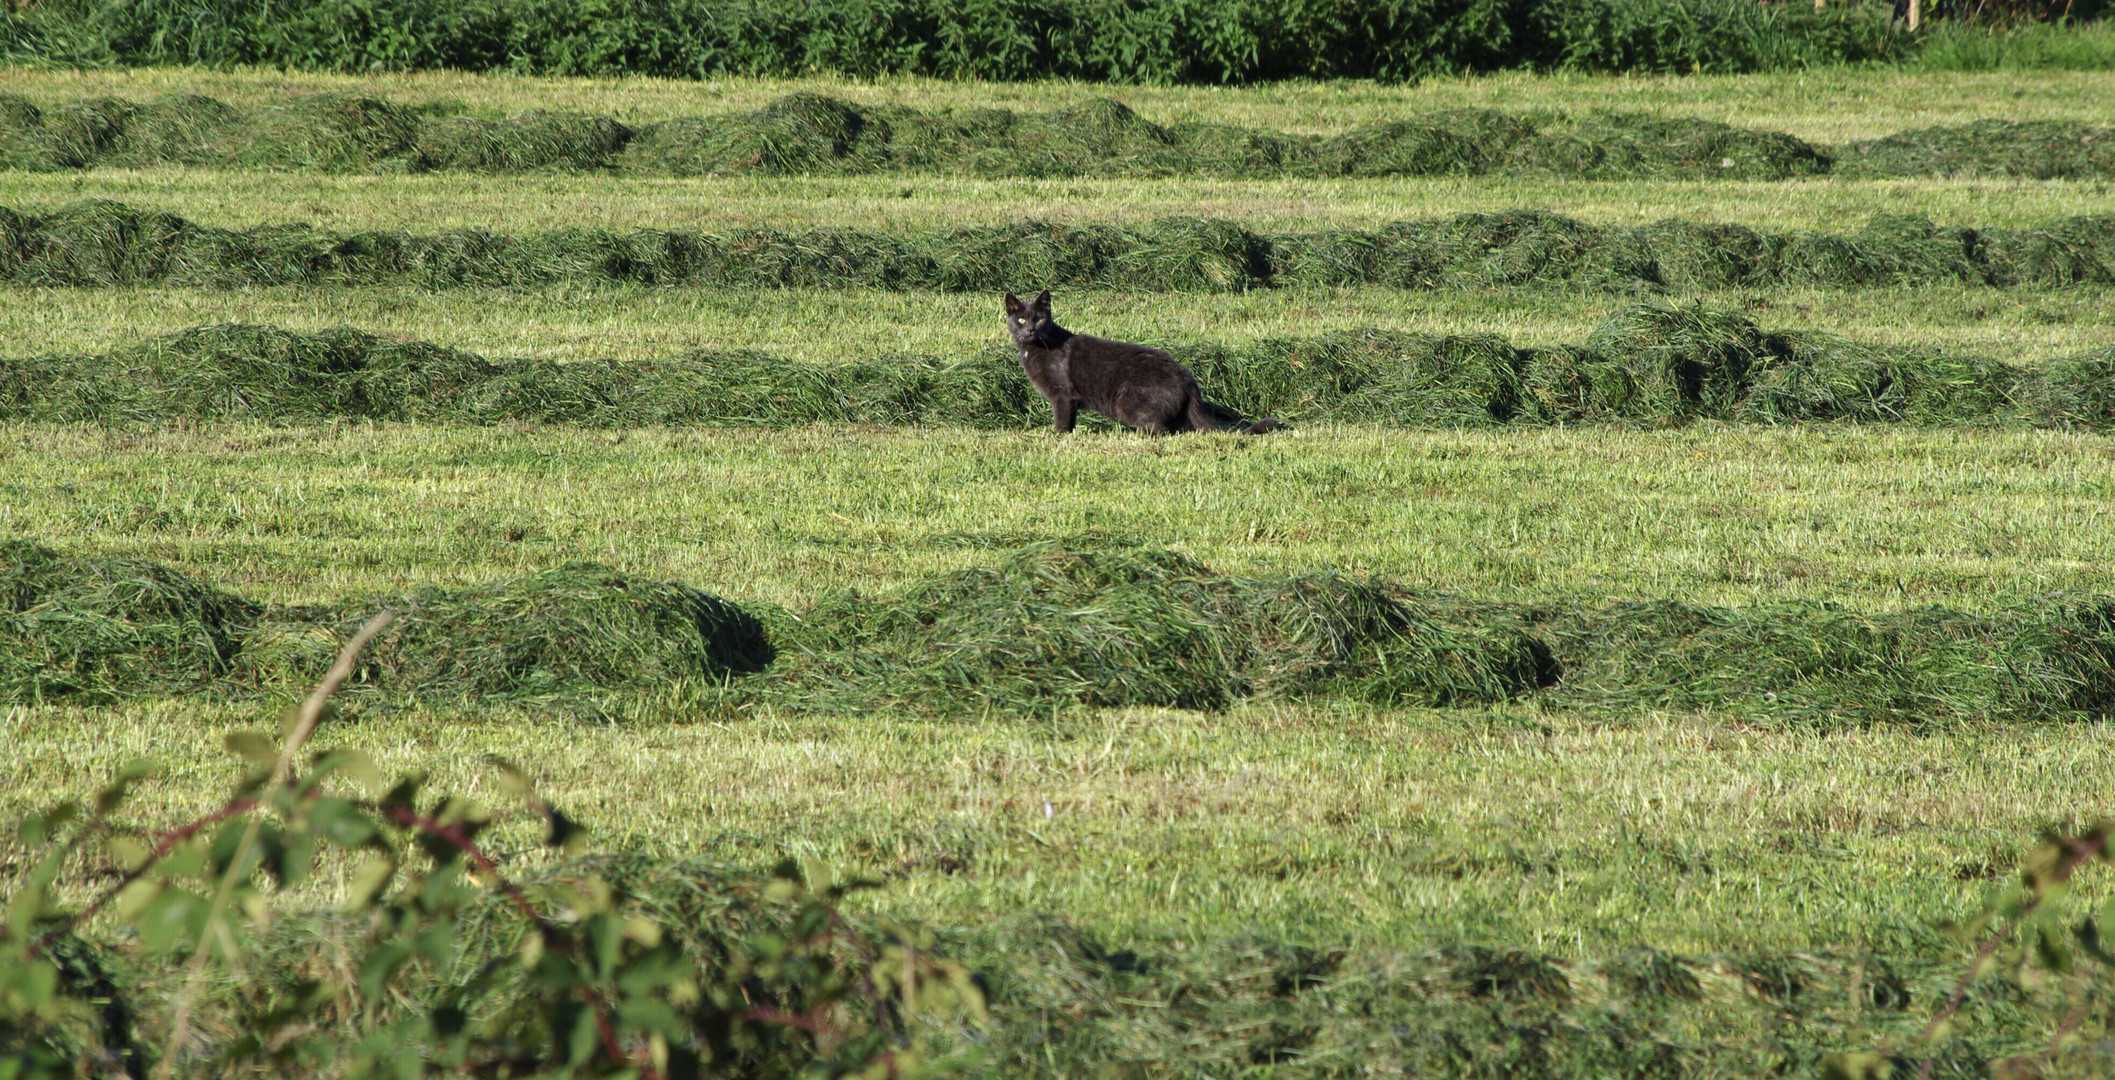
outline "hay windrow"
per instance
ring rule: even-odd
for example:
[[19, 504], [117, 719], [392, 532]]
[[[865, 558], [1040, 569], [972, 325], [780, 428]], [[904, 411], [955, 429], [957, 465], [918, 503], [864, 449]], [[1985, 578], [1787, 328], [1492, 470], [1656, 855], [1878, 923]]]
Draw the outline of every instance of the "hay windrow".
[[1966, 126], [1920, 129], [1831, 149], [1783, 134], [1698, 119], [1612, 112], [1546, 118], [1469, 108], [1419, 114], [1322, 137], [1194, 122], [1157, 125], [1115, 99], [1099, 99], [1047, 113], [978, 108], [923, 110], [893, 104], [867, 105], [799, 92], [752, 111], [629, 124], [610, 116], [532, 110], [499, 119], [419, 111], [378, 98], [338, 94], [293, 98], [249, 112], [195, 94], [141, 102], [105, 97], [42, 107], [16, 95], [0, 95], [0, 167], [42, 171], [171, 165], [323, 171], [620, 171], [641, 175], [840, 175], [941, 172], [989, 177], [1220, 177], [1238, 179], [1475, 175], [1524, 172], [1584, 179], [1661, 178], [1779, 180], [1818, 175], [2091, 178], [2115, 175], [2115, 129], [2060, 121], [1981, 120]]
[[1474, 707], [1522, 699], [1620, 717], [1651, 709], [1718, 711], [1758, 723], [1830, 727], [1852, 723], [2059, 722], [2115, 714], [2115, 596], [2052, 596], [1984, 614], [1933, 608], [1861, 614], [1813, 603], [1712, 609], [1674, 601], [1530, 605], [1427, 594], [1326, 570], [1285, 577], [1224, 576], [1173, 551], [1043, 542], [1004, 554], [988, 566], [911, 582], [875, 595], [833, 593], [800, 614], [746, 608], [678, 583], [640, 581], [585, 563], [497, 582], [307, 608], [271, 608], [228, 595], [151, 562], [67, 557], [28, 542], [0, 543], [0, 703], [91, 702], [138, 695], [299, 693], [367, 616], [384, 605], [404, 613], [365, 656], [351, 684], [353, 701], [456, 703], [476, 698], [525, 703], [571, 715], [626, 716], [625, 701], [652, 699], [677, 714], [742, 702], [795, 710], [963, 717], [1034, 717], [1074, 708], [1162, 707], [1218, 711], [1248, 700], [1356, 700], [1388, 707]]
[[244, 638], [252, 631], [261, 608], [158, 564], [136, 560], [66, 556], [29, 541], [0, 539], [0, 702], [99, 704], [138, 694], [186, 692], [205, 688], [227, 674]]
[[[989, 1022], [976, 1027], [980, 1069], [993, 1075], [1058, 1077], [1114, 1061], [1144, 1073], [1191, 1069], [1208, 1076], [1254, 1073], [1260, 1063], [1279, 1076], [1320, 1077], [1378, 1063], [1401, 1075], [1568, 1078], [1766, 1075], [1789, 1060], [1811, 1067], [1844, 1045], [1870, 1045], [1920, 1019], [1927, 1001], [1947, 995], [1962, 963], [1939, 935], [1890, 939], [1878, 947], [1693, 955], [1639, 946], [1610, 954], [1559, 956], [1521, 945], [1451, 939], [1392, 945], [1346, 940], [1293, 942], [1251, 933], [1165, 935], [1133, 932], [1111, 942], [1103, 931], [1048, 911], [1026, 910], [975, 925], [935, 926], [846, 912], [833, 931], [849, 946], [878, 951], [907, 938], [972, 968], [989, 1008]], [[718, 976], [747, 942], [782, 929], [786, 907], [757, 870], [697, 857], [670, 858], [633, 853], [564, 859], [509, 873], [530, 898], [563, 902], [583, 880], [600, 880], [621, 914], [646, 913], [664, 927], [677, 955]], [[243, 992], [292, 994], [342, 958], [350, 917], [328, 906], [280, 912], [246, 955], [245, 979], [217, 982], [201, 999], [200, 1040], [209, 1051], [235, 1036]], [[496, 889], [465, 906], [454, 921], [455, 964], [405, 966], [384, 1009], [422, 1008], [478, 978], [513, 978], [524, 928]], [[1958, 1016], [1969, 1034], [1944, 1041], [1942, 1076], [1974, 1076], [2047, 1030], [2053, 1012], [2006, 981], [1991, 979], [1968, 988]], [[69, 936], [61, 954], [76, 971], [101, 977], [103, 993], [129, 1016], [153, 1015], [148, 1003], [171, 995], [182, 965], [127, 963], [123, 946]], [[1431, 880], [1444, 857], [1458, 876], [1491, 872], [1490, 863], [1555, 876], [1509, 841], [1475, 845], [1393, 829], [1377, 843], [1399, 872]], [[768, 972], [748, 981], [758, 996], [775, 989]], [[1714, 851], [1717, 860], [1741, 860], [1745, 851]]]
[[235, 677], [255, 687], [296, 686], [319, 669], [373, 612], [388, 607], [400, 616], [365, 652], [347, 688], [352, 695], [433, 701], [502, 698], [567, 705], [601, 691], [665, 692], [673, 688], [714, 684], [761, 670], [773, 661], [773, 647], [755, 616], [732, 603], [677, 583], [635, 580], [593, 564], [580, 563], [468, 588], [427, 588], [406, 596], [349, 601], [326, 609], [271, 612], [241, 656]]
[[1189, 292], [1366, 285], [1406, 288], [1572, 287], [1652, 292], [1796, 285], [1851, 288], [1942, 282], [2018, 288], [2115, 283], [2115, 217], [2076, 217], [2022, 229], [1939, 228], [1922, 217], [1884, 215], [1847, 234], [1765, 234], [1737, 225], [1668, 221], [1642, 227], [1593, 225], [1544, 211], [1518, 210], [1298, 234], [1256, 233], [1224, 219], [1171, 218], [1137, 226], [1013, 223], [903, 234], [832, 227], [802, 230], [744, 229], [722, 232], [564, 229], [524, 236], [469, 230], [428, 234], [385, 231], [338, 234], [297, 223], [228, 230], [112, 201], [88, 201], [46, 210], [0, 209], [0, 280], [40, 286], [99, 287], [161, 283], [194, 287], [413, 285], [428, 288], [540, 286], [572, 281], [727, 288], [857, 288], [975, 292], [1039, 286]]
[[1813, 604], [1763, 605], [1740, 609], [1704, 608], [1673, 601], [1616, 605], [1601, 612], [1583, 613], [1545, 627], [1567, 675], [1560, 695], [1588, 708], [1713, 709], [1795, 723], [1922, 722], [1993, 719], [2038, 720], [2107, 715], [2115, 705], [2115, 602], [2105, 597], [2052, 597], [2044, 601], [1981, 617], [1935, 607], [1864, 616]]
[[1534, 689], [1551, 674], [1534, 642], [1519, 634], [1472, 636], [1444, 626], [1388, 588], [1327, 572], [1286, 579], [1228, 579], [1170, 551], [1077, 550], [1046, 543], [1021, 550], [995, 566], [923, 583], [883, 600], [845, 592], [819, 603], [802, 620], [808, 631], [795, 638], [799, 654], [783, 674], [791, 700], [828, 708], [1037, 715], [1061, 707], [1155, 706], [1217, 710], [1248, 697], [1298, 697], [1331, 691], [1391, 704], [1472, 704], [1502, 701]]
[[[1814, 332], [1766, 331], [1743, 313], [1642, 303], [1615, 313], [1581, 344], [1528, 350], [1491, 335], [1430, 336], [1371, 330], [1252, 342], [1237, 348], [1180, 344], [1170, 350], [1194, 370], [1209, 400], [1243, 416], [1422, 428], [1600, 423], [1661, 424], [1703, 419], [1768, 424], [1817, 422], [2028, 425], [2099, 430], [2115, 429], [2115, 349], [2023, 367], [1984, 358], [1882, 348]], [[498, 359], [424, 343], [391, 341], [345, 328], [308, 333], [237, 324], [194, 328], [107, 354], [0, 358], [0, 421], [126, 425], [180, 421], [314, 422], [338, 419], [473, 425], [534, 422], [613, 428], [667, 425], [783, 427], [819, 423], [1029, 430], [1048, 425], [1049, 413], [1009, 351], [994, 348], [965, 358], [885, 357], [824, 365], [744, 351], [706, 352], [653, 361]]]

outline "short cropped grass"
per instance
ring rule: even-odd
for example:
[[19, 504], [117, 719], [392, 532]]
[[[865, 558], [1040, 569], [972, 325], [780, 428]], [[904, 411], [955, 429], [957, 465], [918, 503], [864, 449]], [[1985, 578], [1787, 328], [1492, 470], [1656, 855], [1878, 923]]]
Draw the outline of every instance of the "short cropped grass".
[[179, 168], [101, 169], [83, 174], [0, 171], [0, 205], [47, 209], [91, 198], [115, 201], [225, 229], [300, 220], [331, 231], [448, 231], [539, 232], [562, 229], [721, 231], [748, 228], [800, 229], [851, 225], [892, 234], [1023, 222], [1135, 225], [1184, 215], [1228, 219], [1265, 233], [1371, 228], [1378, 222], [1546, 207], [1596, 226], [1642, 226], [1670, 218], [1732, 223], [1763, 231], [1836, 232], [1879, 214], [1919, 214], [1943, 226], [2021, 228], [2080, 214], [2115, 215], [2115, 187], [2104, 181], [1941, 178], [1862, 180], [1826, 177], [1794, 181], [1562, 181], [1530, 176], [1381, 178], [1362, 180], [1251, 181], [1199, 179], [983, 179], [959, 176], [745, 177], [668, 178], [556, 174], [287, 174]]
[[[432, 291], [409, 287], [202, 289], [159, 287], [104, 289], [0, 287], [0, 323], [9, 355], [112, 352], [201, 325], [245, 322], [312, 334], [350, 326], [385, 338], [422, 341], [490, 356], [570, 360], [659, 360], [694, 352], [746, 351], [825, 365], [899, 354], [957, 359], [980, 355], [1005, 341], [998, 296], [988, 294], [811, 289], [719, 291], [604, 284], [528, 290], [473, 288]], [[1304, 338], [1369, 328], [1400, 334], [1495, 334], [1526, 348], [1580, 343], [1603, 321], [1639, 298], [1601, 290], [1483, 289], [1412, 290], [1366, 287], [1172, 295], [1122, 290], [1057, 291], [1059, 321], [1076, 330], [1166, 347], [1205, 341], [1239, 349], [1266, 338]], [[1941, 285], [1915, 288], [1712, 290], [1695, 297], [1709, 308], [1749, 311], [1757, 321], [1793, 331], [1832, 333], [1889, 347], [1990, 356], [2023, 365], [2115, 346], [2115, 290], [2086, 286], [2041, 292]]]
[[[1217, 714], [1124, 709], [1037, 723], [950, 725], [871, 714], [853, 717], [758, 715], [683, 727], [588, 726], [535, 713], [408, 712], [325, 728], [318, 745], [362, 747], [387, 770], [429, 769], [437, 786], [497, 800], [483, 756], [493, 752], [526, 765], [547, 793], [610, 847], [763, 866], [791, 854], [886, 878], [867, 905], [966, 929], [1055, 914], [1086, 928], [1108, 948], [1206, 948], [1231, 938], [1418, 948], [1448, 940], [1507, 943], [1564, 956], [1605, 956], [1644, 943], [1686, 954], [1864, 948], [1947, 956], [1931, 924], [1963, 914], [2016, 860], [2034, 831], [2071, 807], [2092, 807], [2115, 774], [2115, 745], [2103, 727], [1999, 727], [1913, 734], [1898, 728], [1769, 732], [1694, 714], [1648, 714], [1618, 726], [1530, 712], [1468, 713], [1264, 706]], [[90, 711], [51, 707], [1, 710], [0, 811], [90, 789], [120, 762], [150, 755], [167, 768], [139, 802], [150, 820], [172, 822], [233, 782], [238, 766], [216, 748], [225, 730], [268, 725], [272, 712], [183, 699]], [[494, 840], [501, 851], [530, 847], [535, 837], [521, 827]]]
[[1273, 576], [1328, 568], [1476, 598], [1681, 599], [1701, 605], [1832, 599], [1868, 611], [1936, 604], [1984, 612], [2051, 593], [2106, 591], [2105, 567], [2115, 561], [2104, 436], [1916, 428], [1787, 430], [1703, 425], [1675, 431], [1398, 432], [1321, 426], [1253, 440], [820, 427], [777, 432], [379, 426], [259, 427], [235, 424], [199, 429], [113, 431], [11, 424], [0, 454], [0, 532], [86, 555], [148, 558], [262, 603], [315, 604], [426, 585], [470, 586], [591, 559], [641, 581], [682, 581], [732, 600], [804, 607], [833, 588], [877, 589], [994, 562], [999, 553], [1041, 540], [1072, 538], [1170, 547], [1226, 575]]

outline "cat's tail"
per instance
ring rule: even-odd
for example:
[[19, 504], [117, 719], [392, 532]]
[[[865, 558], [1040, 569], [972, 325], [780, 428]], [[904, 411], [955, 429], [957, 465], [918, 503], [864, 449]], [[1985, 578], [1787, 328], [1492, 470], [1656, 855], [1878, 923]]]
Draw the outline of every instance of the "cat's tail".
[[1238, 415], [1222, 407], [1203, 400], [1200, 396], [1193, 396], [1188, 406], [1188, 418], [1192, 428], [1196, 430], [1216, 430], [1237, 432], [1246, 435], [1259, 435], [1275, 430], [1281, 426], [1277, 418], [1267, 418], [1250, 422], [1243, 421]]

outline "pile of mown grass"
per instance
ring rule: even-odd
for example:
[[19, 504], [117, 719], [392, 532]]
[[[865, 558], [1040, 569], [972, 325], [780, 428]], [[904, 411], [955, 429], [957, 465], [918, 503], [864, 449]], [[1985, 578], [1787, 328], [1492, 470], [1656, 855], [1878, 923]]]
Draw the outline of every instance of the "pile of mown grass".
[[1618, 604], [1602, 610], [1576, 610], [1537, 625], [1565, 672], [1554, 699], [1572, 707], [1612, 710], [1651, 708], [1714, 710], [1794, 724], [2064, 719], [2115, 714], [2115, 598], [2059, 596], [1982, 616], [1933, 607], [1866, 616], [1816, 604], [1768, 605], [1737, 609], [1705, 608], [1674, 601]]
[[393, 342], [348, 329], [306, 334], [265, 327], [230, 325], [192, 329], [116, 353], [0, 362], [0, 418], [99, 423], [155, 422], [178, 418], [302, 421], [341, 418], [476, 424], [528, 421], [621, 427], [661, 424], [788, 425], [822, 422], [1027, 427], [1034, 422], [1035, 391], [995, 354], [960, 363], [885, 360], [838, 366], [808, 364], [741, 352], [706, 354], [657, 362], [489, 360], [475, 354], [414, 342]]
[[1164, 127], [1145, 119], [1117, 100], [1101, 99], [1043, 115], [984, 109], [925, 111], [894, 105], [866, 106], [812, 94], [796, 94], [751, 113], [671, 121], [642, 130], [626, 166], [676, 175], [775, 174], [839, 174], [942, 170], [992, 177], [1137, 176], [1199, 175], [1243, 178], [1485, 174], [1500, 171], [1530, 171], [1585, 178], [1663, 176], [1780, 179], [1824, 172], [1829, 160], [1818, 149], [1783, 133], [1749, 131], [1710, 121], [1609, 113], [1549, 121], [1474, 108], [1422, 114], [1322, 138], [1193, 121]]
[[1811, 603], [1714, 610], [1674, 602], [1533, 606], [1424, 595], [1327, 571], [1291, 577], [1228, 578], [1170, 551], [1041, 543], [1007, 554], [991, 566], [909, 584], [882, 596], [837, 593], [798, 615], [745, 609], [679, 584], [638, 582], [585, 563], [507, 581], [308, 609], [271, 609], [226, 595], [157, 564], [67, 557], [14, 541], [0, 550], [0, 701], [93, 700], [204, 689], [284, 691], [305, 687], [369, 613], [387, 606], [403, 615], [370, 649], [352, 683], [353, 693], [442, 702], [492, 697], [559, 704], [615, 716], [616, 692], [692, 701], [689, 691], [798, 709], [1035, 717], [1059, 708], [1149, 706], [1217, 710], [1247, 699], [1340, 698], [1390, 705], [1479, 706], [1539, 694], [1549, 705], [1626, 714], [1645, 708], [1724, 711], [1761, 721], [1811, 724], [2068, 719], [2115, 714], [2115, 597], [2056, 597], [1982, 616], [1935, 608], [1862, 616]]
[[[1433, 336], [1367, 331], [1259, 341], [1242, 347], [1178, 346], [1171, 351], [1194, 370], [1208, 398], [1240, 414], [1289, 420], [1427, 427], [1604, 423], [1653, 424], [1705, 419], [1758, 423], [1824, 422], [2030, 425], [2115, 429], [2115, 349], [2024, 368], [1983, 358], [1917, 354], [1855, 343], [1821, 333], [1766, 331], [1741, 313], [1641, 303], [1610, 316], [1583, 344], [1523, 349], [1493, 335]], [[497, 360], [422, 343], [389, 341], [342, 328], [311, 334], [254, 325], [200, 327], [109, 354], [0, 359], [0, 420], [121, 425], [198, 419], [303, 422], [337, 419], [476, 424], [522, 421], [619, 428], [653, 425], [790, 426], [822, 422], [1029, 430], [1049, 423], [1049, 413], [1008, 350], [993, 349], [961, 360], [907, 357], [818, 364], [747, 352], [704, 353], [658, 361]]]
[[0, 541], [0, 703], [101, 702], [127, 696], [180, 694], [209, 688], [296, 691], [315, 680], [362, 621], [385, 606], [401, 616], [364, 654], [351, 690], [432, 700], [477, 697], [554, 700], [607, 689], [653, 690], [716, 682], [768, 666], [773, 651], [756, 617], [731, 604], [680, 584], [636, 581], [585, 563], [467, 589], [427, 589], [406, 597], [358, 600], [324, 608], [273, 608], [229, 595], [158, 563], [66, 556], [25, 541]]
[[797, 657], [782, 672], [790, 699], [827, 708], [1037, 714], [1061, 706], [1220, 709], [1243, 698], [1337, 694], [1390, 703], [1444, 705], [1498, 702], [1533, 690], [1554, 676], [1546, 651], [1520, 632], [1469, 633], [1437, 623], [1417, 605], [1382, 586], [1326, 572], [1285, 579], [1226, 579], [1171, 551], [1084, 549], [1044, 543], [1015, 552], [996, 566], [922, 583], [886, 600], [844, 593], [817, 603], [787, 639]]
[[2108, 177], [2115, 169], [2115, 127], [2092, 126], [2070, 121], [2015, 121], [1984, 119], [1965, 125], [1918, 129], [1844, 146], [1838, 150], [1833, 171], [1839, 175], [1888, 177], [1941, 175], [1963, 177], [2007, 176], [2040, 179], [2076, 179]]
[[773, 660], [774, 651], [756, 617], [733, 604], [678, 583], [637, 581], [585, 562], [465, 589], [426, 588], [410, 595], [341, 605], [337, 616], [323, 624], [270, 624], [244, 651], [240, 675], [260, 683], [297, 685], [314, 673], [371, 612], [389, 607], [400, 617], [369, 645], [348, 687], [356, 696], [363, 688], [431, 699], [559, 699], [591, 689], [680, 687], [760, 671]]
[[108, 97], [70, 103], [46, 112], [19, 96], [0, 96], [0, 166], [33, 170], [178, 164], [338, 171], [612, 169], [663, 175], [858, 173], [937, 170], [1020, 177], [1204, 175], [1242, 177], [1480, 174], [1508, 168], [1586, 177], [1667, 175], [1775, 179], [1824, 171], [1828, 160], [1811, 146], [1779, 132], [1752, 132], [1708, 121], [1612, 113], [1547, 124], [1488, 110], [1462, 110], [1421, 115], [1324, 138], [1200, 123], [1158, 126], [1109, 98], [1045, 114], [989, 109], [926, 111], [895, 105], [865, 106], [804, 92], [782, 98], [755, 112], [675, 119], [634, 128], [607, 116], [540, 111], [494, 120], [459, 115], [429, 116], [378, 99], [332, 95], [298, 99], [247, 114], [209, 98], [187, 95], [140, 103]]
[[1770, 234], [1739, 225], [1670, 220], [1647, 226], [1596, 226], [1547, 212], [1519, 210], [1297, 234], [1258, 234], [1226, 220], [1174, 218], [1137, 226], [1018, 223], [903, 234], [830, 227], [796, 231], [747, 229], [718, 233], [565, 229], [526, 237], [475, 231], [417, 234], [388, 231], [337, 234], [298, 224], [227, 230], [114, 202], [93, 200], [44, 212], [0, 208], [0, 280], [43, 286], [96, 287], [157, 283], [214, 288], [284, 285], [534, 286], [585, 280], [727, 288], [846, 287], [977, 292], [1049, 287], [1218, 292], [1257, 288], [1380, 285], [1402, 288], [1561, 286], [1651, 291], [1799, 285], [1849, 288], [1918, 283], [1961, 283], [2009, 288], [2115, 283], [2115, 217], [2074, 217], [2027, 229], [1938, 227], [1923, 217], [1883, 215], [1850, 234]]
[[[1586, 960], [1565, 960], [1514, 946], [1456, 943], [1405, 952], [1235, 938], [1115, 948], [1097, 941], [1090, 931], [1049, 915], [1027, 914], [948, 943], [987, 978], [995, 1024], [986, 1043], [997, 1074], [1060, 1077], [1091, 1065], [1118, 1072], [1335, 1077], [1369, 1071], [1420, 1077], [1658, 1078], [1695, 1076], [1820, 1075], [1823, 1055], [1873, 1047], [1916, 1023], [1912, 1009], [1945, 997], [1959, 964], [1944, 948], [1931, 946], [1890, 956], [1848, 952], [1692, 957], [1641, 947]], [[2012, 1050], [2007, 1037], [2030, 1040], [2062, 1005], [1983, 983], [1964, 1000], [1957, 1033], [1940, 1052], [1936, 1077], [1984, 1076], [1984, 1061]]]
[[1197, 122], [1156, 125], [1114, 99], [1099, 99], [1045, 114], [980, 108], [928, 111], [897, 105], [863, 105], [806, 92], [781, 98], [756, 111], [674, 119], [633, 126], [607, 116], [534, 110], [496, 120], [413, 109], [371, 97], [328, 95], [298, 98], [249, 112], [194, 94], [140, 103], [106, 96], [46, 109], [16, 95], [0, 95], [0, 168], [47, 170], [170, 165], [335, 171], [436, 171], [619, 170], [643, 175], [835, 175], [937, 171], [988, 177], [1143, 177], [1183, 175], [1257, 179], [1534, 173], [1588, 179], [1656, 177], [1774, 180], [1822, 174], [2095, 177], [2115, 175], [2115, 129], [2064, 121], [1981, 120], [1971, 125], [1922, 129], [1836, 148], [1816, 146], [1780, 132], [1751, 130], [1700, 119], [1612, 112], [1550, 117], [1467, 109], [1417, 114], [1324, 137]]
[[260, 608], [155, 563], [123, 559], [71, 557], [23, 540], [0, 540], [0, 703], [102, 703], [135, 693], [175, 693], [203, 688], [227, 674], [242, 641], [257, 619]]
[[1012, 553], [994, 566], [915, 584], [881, 598], [847, 594], [824, 599], [781, 634], [787, 657], [773, 699], [798, 707], [855, 710], [878, 708], [942, 715], [1039, 715], [1060, 707], [1158, 706], [1216, 710], [1247, 698], [1336, 697], [1394, 705], [1477, 705], [1537, 695], [1548, 705], [1630, 716], [1643, 709], [1714, 710], [1772, 724], [2061, 720], [2115, 714], [2115, 599], [2061, 596], [1984, 616], [1933, 608], [1860, 617], [1819, 604], [1706, 609], [1677, 602], [1534, 606], [1419, 595], [1382, 582], [1354, 581], [1332, 572], [1264, 579], [1226, 578], [1172, 552], [1040, 545]]
[[[969, 965], [988, 1002], [989, 1020], [973, 1029], [942, 1017], [909, 1017], [903, 1035], [913, 1047], [942, 1059], [964, 1050], [979, 1072], [1012, 1077], [1066, 1077], [1097, 1073], [1336, 1077], [1377, 1068], [1405, 1076], [1565, 1078], [1820, 1075], [1824, 1055], [1894, 1045], [1898, 1070], [1913, 1071], [1927, 1053], [1947, 1080], [1986, 1076], [1993, 1059], [2041, 1047], [2069, 1005], [2061, 991], [1999, 975], [1969, 985], [1948, 1032], [1935, 1047], [1913, 1037], [1933, 1003], [1947, 999], [1964, 961], [1939, 935], [1895, 934], [1887, 951], [1821, 948], [1805, 952], [1686, 956], [1644, 946], [1572, 960], [1506, 944], [1439, 942], [1411, 950], [1233, 936], [1106, 942], [1093, 929], [1052, 914], [1029, 910], [978, 927], [895, 927], [848, 915], [836, 932], [872, 950], [930, 933], [930, 950]], [[608, 884], [624, 910], [649, 913], [668, 929], [679, 952], [707, 972], [724, 972], [735, 943], [770, 930], [780, 908], [756, 872], [701, 860], [628, 855], [570, 860], [520, 876], [530, 894], [590, 875]], [[358, 923], [327, 909], [282, 914], [247, 957], [246, 990], [291, 994], [327, 975]], [[425, 1007], [517, 952], [522, 930], [497, 893], [466, 908], [457, 924], [455, 965], [409, 965], [384, 1009]], [[131, 963], [86, 943], [90, 969], [117, 975], [105, 992], [131, 1016], [153, 1016], [142, 1004], [171, 993], [181, 965]], [[239, 984], [229, 981], [201, 997], [195, 1030], [209, 1047], [241, 1037]]]

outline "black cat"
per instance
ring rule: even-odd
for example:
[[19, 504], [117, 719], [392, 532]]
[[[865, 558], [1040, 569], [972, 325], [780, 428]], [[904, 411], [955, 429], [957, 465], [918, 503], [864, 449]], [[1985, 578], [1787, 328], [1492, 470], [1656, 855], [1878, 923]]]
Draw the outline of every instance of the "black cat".
[[1057, 325], [1051, 316], [1051, 294], [1046, 290], [1029, 304], [1008, 293], [1005, 298], [1006, 321], [1029, 379], [1052, 407], [1056, 432], [1072, 431], [1078, 409], [1083, 406], [1150, 435], [1193, 430], [1228, 430], [1256, 436], [1279, 427], [1275, 418], [1244, 423], [1224, 409], [1203, 401], [1193, 373], [1165, 352], [1147, 346], [1073, 333]]

